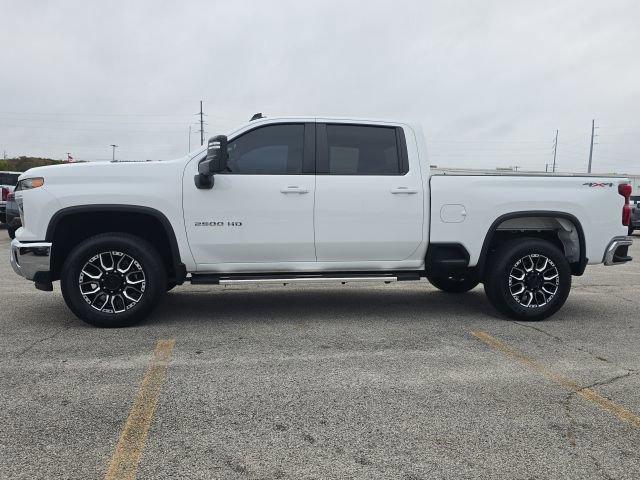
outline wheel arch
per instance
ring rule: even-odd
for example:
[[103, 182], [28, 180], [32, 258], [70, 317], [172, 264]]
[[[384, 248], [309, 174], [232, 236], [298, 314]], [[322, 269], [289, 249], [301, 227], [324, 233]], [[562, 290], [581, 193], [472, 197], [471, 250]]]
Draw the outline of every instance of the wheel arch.
[[[579, 244], [578, 249], [579, 254], [577, 261], [570, 262], [571, 270], [572, 274], [578, 276], [583, 274], [587, 264], [585, 236], [583, 228], [578, 218], [571, 214], [566, 212], [552, 211], [524, 211], [512, 212], [502, 215], [495, 219], [489, 228], [485, 236], [477, 265], [477, 269], [481, 278], [484, 277], [487, 261], [492, 247], [498, 239], [501, 231], [509, 232], [506, 230], [500, 230], [499, 227], [506, 222], [511, 220], [524, 219], [530, 220], [537, 217], [541, 218], [560, 219], [570, 222], [575, 228], [577, 235]], [[566, 242], [562, 239], [558, 237], [558, 241], [562, 245]], [[531, 235], [531, 232], [527, 232], [529, 236], [536, 236], [536, 234]], [[547, 228], [540, 231], [549, 231]]]
[[[167, 272], [169, 279], [179, 284], [183, 282], [186, 276], [186, 266], [182, 263], [176, 236], [173, 227], [167, 217], [158, 210], [150, 207], [131, 205], [101, 204], [99, 205], [82, 205], [63, 208], [54, 214], [47, 227], [45, 239], [53, 244], [51, 265], [52, 269], [52, 279], [58, 279], [65, 257], [75, 245], [87, 238], [96, 234], [111, 232], [115, 233], [119, 232], [136, 234], [148, 240], [158, 248], [167, 268]], [[82, 227], [78, 227], [78, 222], [85, 222], [93, 217], [104, 222], [103, 226], [92, 223], [85, 223]], [[122, 227], [118, 228], [117, 222], [122, 223]]]

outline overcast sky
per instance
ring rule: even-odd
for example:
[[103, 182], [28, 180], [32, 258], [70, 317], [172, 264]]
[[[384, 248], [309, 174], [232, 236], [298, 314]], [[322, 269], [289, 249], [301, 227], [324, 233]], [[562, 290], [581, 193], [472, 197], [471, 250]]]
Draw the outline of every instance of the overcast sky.
[[488, 168], [511, 166], [541, 170], [551, 161], [554, 132], [559, 129], [558, 170], [585, 171], [588, 158], [591, 119], [596, 118], [598, 141], [594, 151], [594, 171], [640, 172], [640, 1], [522, 1], [275, 1], [70, 1], [0, 0], [0, 153], [65, 158], [68, 151], [77, 159], [110, 160], [112, 143], [118, 144], [118, 159], [165, 159], [183, 155], [188, 149], [189, 124], [193, 124], [192, 149], [200, 142], [196, 124], [200, 98], [204, 101], [208, 135], [227, 132], [259, 111], [269, 116], [307, 114], [389, 118], [422, 123], [434, 165]]

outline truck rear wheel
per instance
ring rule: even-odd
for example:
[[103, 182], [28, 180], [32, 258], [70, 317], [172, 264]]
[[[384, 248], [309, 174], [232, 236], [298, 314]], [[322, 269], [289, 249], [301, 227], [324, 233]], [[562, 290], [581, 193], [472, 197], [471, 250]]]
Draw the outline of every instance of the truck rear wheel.
[[564, 305], [571, 288], [571, 274], [570, 267], [563, 253], [550, 242], [533, 238], [513, 239], [503, 244], [490, 260], [487, 266], [488, 272], [484, 284], [486, 294], [491, 304], [504, 315], [512, 319], [528, 321], [539, 321], [551, 316]]
[[474, 274], [467, 274], [452, 276], [432, 276], [427, 274], [428, 281], [435, 287], [442, 291], [449, 293], [464, 293], [476, 287], [480, 283]]
[[167, 282], [165, 269], [155, 248], [145, 240], [132, 235], [121, 233], [96, 235], [86, 240], [73, 249], [66, 259], [61, 272], [61, 287], [64, 298], [68, 306], [77, 317], [89, 324], [100, 327], [123, 327], [132, 325], [142, 320], [151, 312], [166, 289]]

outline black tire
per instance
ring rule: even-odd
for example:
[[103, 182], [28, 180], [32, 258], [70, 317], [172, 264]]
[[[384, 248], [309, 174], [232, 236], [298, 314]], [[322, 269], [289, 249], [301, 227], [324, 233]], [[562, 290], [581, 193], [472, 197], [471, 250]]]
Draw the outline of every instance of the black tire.
[[[84, 241], [74, 248], [65, 260], [61, 274], [61, 288], [66, 304], [76, 316], [85, 322], [95, 326], [109, 328], [130, 326], [139, 322], [149, 315], [167, 289], [166, 270], [155, 248], [148, 242], [138, 237], [123, 233], [110, 233], [94, 236]], [[96, 292], [90, 290], [97, 288]]]
[[13, 239], [15, 238], [15, 233], [17, 229], [14, 227], [7, 225], [7, 231], [10, 238]]
[[571, 288], [571, 271], [566, 257], [557, 247], [548, 241], [532, 238], [520, 238], [506, 242], [495, 252], [489, 260], [484, 286], [489, 301], [496, 309], [509, 318], [525, 321], [540, 321], [554, 314], [564, 305]]
[[427, 274], [428, 281], [435, 287], [444, 292], [451, 293], [464, 293], [470, 291], [480, 283], [475, 274], [466, 274], [454, 276], [432, 276]]
[[166, 292], [168, 292], [174, 289], [177, 285], [177, 283], [173, 282], [167, 282], [166, 288]]
[[634, 231], [634, 227], [630, 226], [629, 227], [628, 235], [630, 236], [633, 235]]

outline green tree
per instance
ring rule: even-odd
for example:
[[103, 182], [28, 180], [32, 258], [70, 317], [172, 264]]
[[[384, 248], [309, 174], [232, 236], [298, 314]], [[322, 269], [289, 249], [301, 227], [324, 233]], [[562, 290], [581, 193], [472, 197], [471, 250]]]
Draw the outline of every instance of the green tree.
[[56, 165], [65, 163], [65, 162], [48, 158], [35, 157], [19, 156], [21, 157], [2, 160], [0, 160], [0, 170], [23, 172], [31, 168], [48, 165]]

